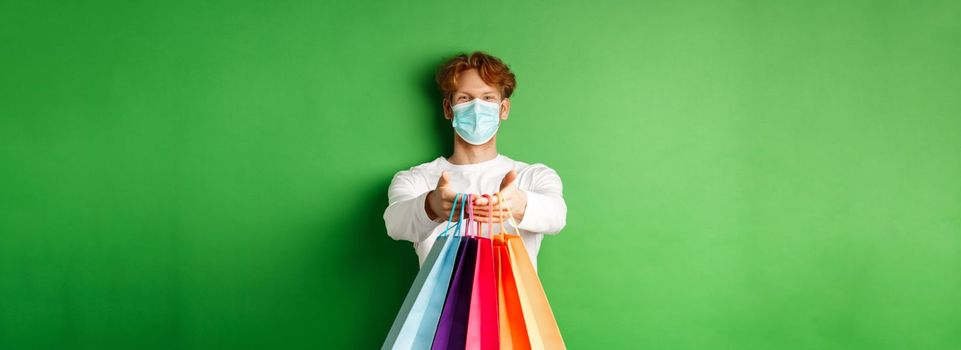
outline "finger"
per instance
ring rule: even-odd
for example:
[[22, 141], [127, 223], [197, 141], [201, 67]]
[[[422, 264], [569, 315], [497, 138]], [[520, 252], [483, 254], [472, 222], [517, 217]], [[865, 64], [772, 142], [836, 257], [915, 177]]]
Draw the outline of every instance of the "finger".
[[499, 215], [499, 213], [503, 213], [506, 211], [497, 209], [497, 207], [486, 205], [482, 206], [475, 206], [474, 209], [475, 216], [479, 215], [488, 216], [495, 215]]
[[[476, 200], [474, 201], [475, 209], [475, 211], [480, 210], [482, 210], [491, 203], [489, 194], [485, 194], [478, 196]], [[475, 208], [478, 206], [480, 206], [480, 208]]]
[[505, 214], [499, 214], [495, 213], [494, 215], [486, 215], [488, 214], [480, 215], [474, 214], [475, 221], [484, 221], [490, 219], [504, 219], [508, 216]]
[[475, 208], [475, 209], [487, 210], [488, 206], [492, 205], [496, 208], [500, 206], [502, 202], [509, 202], [514, 197], [510, 192], [504, 193], [499, 192], [494, 194], [489, 198], [481, 198], [474, 201], [474, 206], [482, 206], [482, 208]]
[[502, 193], [504, 191], [513, 184], [517, 177], [517, 175], [516, 171], [512, 169], [512, 170], [507, 173], [503, 179], [501, 184], [500, 187]]
[[438, 180], [436, 189], [446, 188], [449, 187], [449, 177], [447, 171], [442, 171], [440, 178]]
[[491, 211], [486, 208], [474, 208], [474, 214], [475, 218], [499, 217], [506, 217], [509, 213], [505, 210], [500, 210], [494, 209], [496, 210]]
[[498, 219], [494, 218], [496, 219], [489, 219], [491, 220], [486, 219], [482, 221], [478, 220], [479, 221], [475, 221], [482, 224], [497, 224], [506, 223], [507, 221], [503, 219]]
[[[473, 203], [476, 206], [487, 206], [490, 202], [489, 198], [487, 197], [475, 195], [472, 197], [474, 198]], [[479, 208], [474, 208], [477, 209]]]
[[496, 207], [503, 206], [505, 202], [510, 203], [514, 196], [514, 191], [510, 189], [504, 192], [498, 192], [493, 195], [492, 201]]
[[509, 201], [501, 203], [496, 203], [496, 201], [494, 205], [485, 205], [479, 207], [475, 205], [474, 212], [482, 212], [487, 213], [488, 211], [501, 212], [506, 212], [509, 205], [511, 205]]

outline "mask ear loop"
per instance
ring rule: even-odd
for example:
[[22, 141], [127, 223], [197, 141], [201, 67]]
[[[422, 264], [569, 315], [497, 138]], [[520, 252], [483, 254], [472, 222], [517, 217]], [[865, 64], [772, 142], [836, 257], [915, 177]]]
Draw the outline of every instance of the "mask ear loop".
[[[441, 234], [441, 236], [447, 236], [449, 231], [451, 227], [452, 221], [454, 215], [454, 211], [461, 195], [461, 193], [457, 193], [455, 196], [454, 205], [451, 209], [447, 225], [444, 230]], [[458, 222], [455, 227], [455, 232], [459, 232], [460, 222]]]
[[[498, 205], [503, 204], [506, 206], [510, 221], [511, 225], [514, 227], [515, 235], [521, 236], [520, 235], [518, 227], [517, 229], [517, 224], [514, 217], [513, 218], [512, 212], [510, 206], [502, 196], [500, 196], [500, 192], [496, 192], [495, 196], [500, 199]], [[501, 225], [503, 231], [503, 219]]]

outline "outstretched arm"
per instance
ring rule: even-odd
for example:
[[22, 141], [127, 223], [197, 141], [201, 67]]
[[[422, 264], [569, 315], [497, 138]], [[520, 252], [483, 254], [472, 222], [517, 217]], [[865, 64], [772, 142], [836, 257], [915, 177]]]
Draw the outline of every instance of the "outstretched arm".
[[451, 211], [456, 193], [451, 190], [446, 172], [443, 172], [435, 188], [429, 191], [422, 191], [422, 187], [418, 188], [412, 175], [409, 171], [401, 171], [394, 175], [388, 191], [389, 205], [384, 214], [384, 218], [389, 236], [396, 240], [405, 240], [413, 242], [420, 242], [427, 238]]
[[[566, 204], [562, 196], [562, 181], [555, 171], [545, 166], [539, 166], [532, 175], [532, 186], [527, 190], [522, 190], [517, 187], [516, 181], [517, 173], [512, 170], [505, 176], [501, 184], [501, 191], [492, 199], [495, 203], [493, 216], [489, 218], [492, 222], [497, 223], [508, 219], [507, 207], [511, 208], [510, 212], [518, 222], [517, 228], [528, 231], [549, 234], [559, 233], [566, 225]], [[487, 212], [482, 210], [477, 221], [488, 221]], [[481, 198], [475, 201], [475, 205], [487, 206], [487, 198]]]

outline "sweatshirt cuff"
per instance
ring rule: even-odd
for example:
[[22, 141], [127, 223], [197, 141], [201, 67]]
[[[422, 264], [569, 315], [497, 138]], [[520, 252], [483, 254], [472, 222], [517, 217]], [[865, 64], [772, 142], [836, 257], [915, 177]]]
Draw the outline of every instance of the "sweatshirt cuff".
[[544, 215], [545, 206], [543, 202], [540, 194], [521, 189], [526, 193], [527, 201], [524, 213], [524, 217], [517, 224], [516, 228], [531, 232], [539, 232], [539, 228], [537, 226], [538, 219]]
[[419, 227], [436, 226], [439, 222], [434, 221], [429, 218], [426, 211], [426, 205], [425, 205], [427, 197], [430, 192], [431, 191], [427, 191], [416, 197], [417, 214], [415, 216], [416, 223]]

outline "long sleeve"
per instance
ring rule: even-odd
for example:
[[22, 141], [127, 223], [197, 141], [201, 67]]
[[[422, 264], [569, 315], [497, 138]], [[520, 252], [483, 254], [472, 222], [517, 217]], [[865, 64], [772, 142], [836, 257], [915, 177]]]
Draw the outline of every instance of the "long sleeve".
[[415, 243], [420, 242], [427, 238], [436, 227], [441, 224], [429, 219], [425, 210], [425, 201], [429, 190], [418, 189], [410, 172], [405, 170], [394, 175], [388, 190], [388, 197], [389, 205], [383, 216], [386, 226], [388, 235], [395, 240], [407, 240]]
[[567, 209], [565, 201], [562, 196], [562, 182], [556, 171], [543, 165], [537, 165], [532, 170], [530, 182], [526, 189], [521, 189], [527, 194], [527, 204], [524, 217], [516, 226], [520, 229], [536, 233], [557, 234], [566, 226], [566, 217]]

